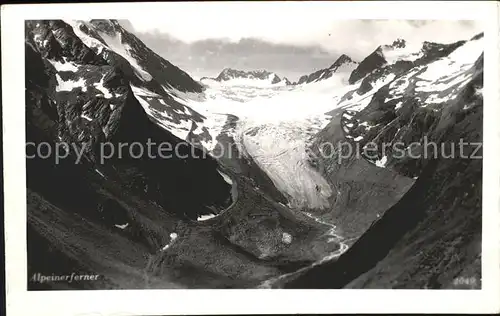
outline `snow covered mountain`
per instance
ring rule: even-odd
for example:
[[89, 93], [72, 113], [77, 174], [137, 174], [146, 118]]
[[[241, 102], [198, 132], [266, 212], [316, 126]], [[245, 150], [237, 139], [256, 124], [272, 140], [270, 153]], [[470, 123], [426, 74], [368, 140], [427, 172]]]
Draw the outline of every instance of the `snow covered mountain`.
[[[369, 142], [381, 144], [389, 139], [393, 142], [403, 142], [407, 151], [404, 156], [396, 158], [395, 150], [388, 151], [383, 156], [380, 152], [370, 156], [369, 161], [381, 166], [393, 166], [399, 171], [413, 177], [420, 173], [422, 161], [411, 158], [423, 149], [415, 146], [409, 147], [411, 142], [417, 140], [421, 142], [440, 121], [440, 116], [443, 111], [451, 111], [451, 104], [462, 103], [462, 108], [453, 111], [468, 111], [475, 105], [467, 103], [470, 94], [481, 94], [482, 80], [482, 53], [483, 49], [482, 38], [475, 38], [465, 42], [461, 42], [447, 46], [430, 43], [426, 43], [420, 52], [421, 57], [410, 64], [401, 67], [397, 72], [404, 71], [395, 77], [385, 88], [378, 90], [367, 107], [356, 113], [344, 113], [346, 136], [355, 139], [363, 145]], [[395, 72], [389, 64], [380, 69], [380, 73]], [[363, 81], [362, 85], [369, 85], [368, 81]], [[445, 56], [441, 55], [444, 51], [448, 52]]]
[[[344, 76], [348, 76], [357, 65], [358, 63], [354, 61], [347, 55], [343, 54], [329, 67], [325, 69], [322, 69], [308, 75], [301, 76], [298, 81], [293, 84], [298, 84], [309, 83], [318, 81], [330, 78], [335, 74], [339, 76], [343, 74]], [[343, 78], [345, 83], [346, 78]]]
[[[482, 141], [482, 34], [453, 44], [424, 43], [416, 49], [399, 39], [390, 45], [382, 45], [359, 63], [342, 54], [331, 66], [303, 77], [295, 85], [271, 72], [224, 69], [218, 77], [197, 80], [159, 56], [114, 20], [68, 21], [48, 20], [26, 22], [26, 107], [27, 141], [76, 144], [60, 164], [50, 159], [27, 159], [28, 205], [28, 272], [49, 272], [55, 268], [102, 273], [108, 279], [85, 285], [92, 288], [239, 288], [264, 286], [300, 288], [375, 287], [452, 287], [453, 277], [465, 270], [480, 278], [480, 224], [481, 160], [429, 158], [414, 159], [428, 140], [446, 144], [464, 138], [471, 142]], [[131, 150], [100, 162], [100, 158], [109, 154], [103, 144], [146, 144], [150, 142], [180, 145], [182, 155], [168, 158], [137, 156]], [[345, 142], [363, 149], [360, 155], [350, 155], [337, 143]], [[402, 151], [382, 147], [400, 143]], [[377, 150], [369, 149], [368, 143], [377, 144]]]
[[[212, 78], [213, 80], [220, 82], [226, 85], [258, 86], [269, 86], [273, 85], [277, 86], [282, 85], [291, 85], [290, 81], [285, 77], [281, 78], [274, 73], [266, 70], [259, 70], [247, 71], [237, 70], [229, 68], [225, 68], [216, 78]], [[205, 77], [201, 79], [202, 82], [206, 82], [212, 79]]]
[[[44, 135], [54, 141], [76, 142], [81, 146], [90, 163], [106, 166], [101, 159], [103, 149], [101, 143], [135, 142], [143, 144], [150, 140], [159, 142], [163, 140], [178, 143], [182, 140], [153, 123], [160, 112], [171, 121], [179, 121], [189, 115], [189, 120], [201, 120], [201, 116], [173, 100], [167, 92], [167, 87], [176, 87], [184, 91], [202, 91], [201, 86], [180, 70], [149, 50], [131, 34], [122, 29], [116, 21], [97, 21], [88, 22], [38, 21], [28, 21], [26, 27], [27, 101], [29, 126], [36, 130], [41, 128]], [[138, 159], [144, 162], [133, 171], [125, 171], [133, 165], [132, 152], [119, 161], [108, 161], [114, 168], [108, 170], [132, 181], [128, 184], [148, 191], [160, 204], [173, 206], [181, 202], [182, 198], [176, 202], [165, 196], [166, 192], [179, 191], [179, 197], [185, 194], [205, 195], [206, 200], [197, 206], [192, 205], [186, 215], [191, 216], [210, 211], [205, 206], [222, 207], [230, 202], [229, 186], [216, 170], [217, 166], [213, 159], [163, 162], [159, 159]], [[208, 182], [198, 182], [197, 187], [182, 180], [200, 173], [205, 174]], [[170, 171], [172, 167], [177, 170], [171, 174], [171, 179], [157, 177], [161, 170]], [[205, 193], [200, 192], [206, 183], [212, 183], [214, 191]], [[106, 178], [106, 172], [96, 167], [94, 172]], [[166, 118], [161, 124], [169, 124]], [[171, 106], [165, 107], [166, 101]], [[48, 126], [44, 120], [51, 122]]]
[[[460, 141], [471, 144], [482, 142], [483, 35], [479, 34], [468, 40], [446, 45], [424, 42], [420, 51], [409, 59], [398, 57], [395, 62], [381, 62], [338, 97], [338, 108], [330, 112], [333, 120], [314, 138], [310, 158], [338, 193], [331, 205], [337, 214], [326, 216], [344, 228], [343, 236], [355, 236], [366, 229], [357, 242], [337, 260], [328, 260], [276, 280], [273, 286], [295, 288], [455, 288], [455, 276], [465, 273], [480, 281], [481, 231], [481, 167], [480, 148], [469, 146], [463, 148], [464, 156], [449, 156], [454, 152], [458, 153]], [[345, 141], [360, 149], [361, 157], [349, 155], [346, 147], [329, 148], [327, 156], [319, 154], [323, 143]], [[357, 75], [373, 59], [371, 55], [359, 65]], [[382, 193], [390, 187], [395, 195], [392, 199]], [[407, 182], [412, 178], [416, 180], [414, 184]], [[359, 266], [351, 264], [363, 260]], [[339, 164], [339, 157], [345, 157]], [[436, 266], [440, 269], [429, 269]]]

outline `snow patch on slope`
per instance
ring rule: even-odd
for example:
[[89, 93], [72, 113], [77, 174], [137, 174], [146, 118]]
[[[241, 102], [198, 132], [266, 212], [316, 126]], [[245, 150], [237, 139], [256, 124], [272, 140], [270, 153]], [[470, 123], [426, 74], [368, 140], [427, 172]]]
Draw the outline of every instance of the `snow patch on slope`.
[[77, 81], [70, 80], [66, 81], [62, 80], [62, 79], [59, 74], [56, 74], [56, 77], [58, 85], [56, 87], [56, 92], [65, 91], [72, 91], [72, 90], [77, 88], [81, 88], [83, 92], [87, 92], [86, 82], [83, 78], [79, 78], [79, 80]]
[[105, 75], [103, 75], [100, 81], [96, 83], [94, 83], [94, 87], [103, 93], [104, 97], [107, 99], [112, 98], [113, 95], [111, 93], [108, 89], [104, 87], [104, 79]]
[[217, 170], [218, 172], [228, 184], [232, 185], [233, 183], [232, 179], [226, 174], [222, 172], [219, 170]]
[[[131, 88], [134, 95], [148, 114], [155, 119], [158, 124], [182, 140], [188, 140], [188, 136], [193, 127], [194, 121], [190, 118], [183, 118], [175, 119], [172, 114], [165, 111], [158, 110], [151, 106], [149, 102], [157, 102], [163, 105], [174, 114], [179, 114], [179, 110], [170, 108], [163, 97], [147, 89], [131, 85]], [[184, 110], [188, 111], [187, 106]], [[187, 114], [189, 113], [182, 112], [182, 114]]]
[[47, 60], [53, 65], [57, 72], [58, 71], [67, 71], [76, 72], [78, 69], [78, 65], [73, 62], [69, 62], [65, 56], [63, 59], [64, 62], [62, 64], [61, 62], [48, 59]]

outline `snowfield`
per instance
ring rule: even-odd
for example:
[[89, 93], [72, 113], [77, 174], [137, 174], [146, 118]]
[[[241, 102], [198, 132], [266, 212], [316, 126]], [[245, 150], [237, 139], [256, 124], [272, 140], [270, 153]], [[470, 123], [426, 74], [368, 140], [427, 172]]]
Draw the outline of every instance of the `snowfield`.
[[67, 91], [71, 91], [74, 89], [81, 88], [83, 92], [87, 92], [87, 87], [85, 79], [81, 78], [80, 77], [78, 81], [75, 81], [71, 80], [65, 81], [61, 78], [59, 74], [56, 74], [56, 79], [58, 84], [56, 88], [56, 92]]
[[[312, 84], [293, 87], [277, 87], [271, 84], [266, 87], [246, 86], [229, 86], [218, 84], [208, 86], [203, 100], [193, 99], [192, 95], [172, 91], [179, 101], [206, 117], [205, 121], [197, 127], [206, 126], [213, 140], [222, 133], [232, 136], [242, 153], [249, 155], [268, 175], [278, 189], [288, 197], [290, 206], [296, 208], [324, 208], [328, 206], [328, 198], [332, 193], [328, 184], [318, 171], [310, 166], [306, 152], [309, 139], [326, 125], [331, 118], [325, 113], [338, 106], [335, 102], [335, 97], [339, 98], [344, 90], [339, 88], [339, 78], [334, 77]], [[228, 129], [223, 127], [227, 120], [220, 119], [229, 114], [238, 117], [235, 128]], [[206, 149], [213, 150], [213, 144]]]

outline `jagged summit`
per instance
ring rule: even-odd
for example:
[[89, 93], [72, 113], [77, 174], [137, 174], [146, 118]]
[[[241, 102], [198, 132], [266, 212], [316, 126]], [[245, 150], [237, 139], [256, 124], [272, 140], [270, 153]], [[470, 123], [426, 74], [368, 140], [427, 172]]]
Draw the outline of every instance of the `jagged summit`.
[[459, 41], [455, 43], [447, 44], [443, 44], [425, 41], [418, 47], [415, 42], [411, 46], [403, 39], [398, 38], [389, 45], [379, 45], [371, 54], [366, 57], [352, 73], [349, 79], [349, 83], [352, 84], [372, 73], [376, 71], [379, 72], [385, 67], [393, 67], [394, 69], [385, 68], [384, 72], [396, 72], [405, 69], [410, 68], [414, 65], [423, 64], [440, 57], [445, 56], [450, 53], [455, 49], [465, 43], [465, 41]]
[[346, 54], [342, 54], [328, 69], [333, 70], [331, 71], [336, 72], [342, 66], [348, 64], [357, 63], [357, 62], [353, 60], [348, 56]]
[[[345, 200], [339, 199], [330, 208], [336, 211], [336, 221], [346, 223], [349, 217], [367, 209], [377, 209], [381, 200], [362, 197], [367, 192], [374, 194], [383, 182], [401, 191], [402, 178], [396, 179], [393, 172], [417, 181], [394, 203], [380, 208], [381, 212], [372, 213], [364, 234], [343, 255], [310, 268], [281, 279], [276, 287], [295, 288], [392, 288], [396, 285], [400, 288], [480, 288], [481, 269], [481, 160], [472, 158], [472, 149], [452, 159], [443, 155], [421, 155], [425, 143], [433, 143], [450, 152], [458, 149], [458, 141], [480, 142], [482, 138], [483, 94], [483, 60], [484, 42], [476, 35], [470, 40], [448, 44], [428, 43], [417, 55], [398, 59], [393, 63], [386, 61], [378, 67], [374, 67], [352, 85], [352, 90], [340, 97], [335, 109], [328, 113], [333, 119], [317, 136], [311, 150], [316, 165], [332, 167], [321, 169], [326, 178], [331, 180], [341, 197], [349, 193], [353, 206], [346, 206]], [[335, 143], [345, 141], [362, 149], [363, 160], [353, 157], [337, 165], [330, 165], [323, 151], [325, 142]], [[456, 277], [461, 271], [468, 271], [477, 283], [457, 287]], [[372, 60], [379, 55], [371, 54], [360, 65]], [[332, 153], [347, 151], [338, 146], [331, 150]], [[401, 144], [388, 150], [384, 149], [386, 144]], [[360, 258], [368, 258], [358, 267], [352, 262], [360, 262]], [[354, 226], [360, 224], [361, 216], [352, 221]], [[374, 186], [364, 187], [367, 177]], [[405, 149], [405, 153], [398, 151], [397, 147]], [[367, 251], [374, 255], [366, 257]], [[443, 218], [443, 209], [448, 216]]]
[[265, 84], [274, 85], [280, 84], [287, 85], [291, 85], [290, 81], [286, 77], [281, 78], [275, 73], [264, 69], [254, 70], [239, 70], [231, 68], [224, 68], [218, 76], [214, 78], [209, 78], [207, 77], [201, 78], [201, 81], [211, 80], [210, 79], [227, 84], [259, 85], [267, 85]]
[[391, 47], [396, 48], [402, 48], [406, 47], [406, 41], [403, 39], [399, 38], [397, 39], [392, 43]]
[[330, 78], [333, 74], [338, 73], [344, 73], [352, 71], [353, 67], [358, 63], [345, 54], [340, 55], [336, 60], [330, 67], [323, 69], [319, 70], [308, 75], [301, 76], [296, 84], [309, 83], [326, 79]]
[[344, 54], [342, 54], [342, 55], [338, 57], [339, 58], [335, 61], [334, 65], [337, 64], [342, 64], [348, 62], [354, 62], [348, 55]]
[[407, 41], [401, 38], [397, 38], [399, 39], [394, 40], [392, 44], [385, 44], [378, 46], [376, 50], [375, 51], [383, 57], [387, 52], [387, 51], [391, 51], [401, 49], [403, 49], [407, 47]]
[[484, 32], [481, 32], [477, 34], [470, 39], [471, 40], [476, 40], [480, 39], [484, 37]]
[[[226, 68], [222, 70], [222, 71], [215, 79], [219, 81], [225, 81], [237, 78], [241, 78], [258, 79], [265, 80], [269, 78], [269, 77], [273, 75], [273, 73], [266, 70], [256, 70], [246, 71], [229, 68]], [[276, 78], [272, 79], [275, 80]]]

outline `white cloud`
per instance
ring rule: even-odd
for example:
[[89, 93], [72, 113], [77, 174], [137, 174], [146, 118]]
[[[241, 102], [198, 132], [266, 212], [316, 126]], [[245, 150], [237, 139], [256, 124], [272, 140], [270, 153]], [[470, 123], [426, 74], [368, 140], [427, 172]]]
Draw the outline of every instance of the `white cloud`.
[[153, 15], [143, 19], [138, 18], [129, 19], [136, 30], [142, 32], [152, 32], [156, 30], [170, 34], [183, 41], [188, 42], [210, 38], [225, 38], [236, 41], [246, 37], [254, 37], [275, 42], [301, 45], [316, 44], [332, 51], [350, 54], [354, 57], [362, 58], [381, 44], [388, 44], [398, 37], [402, 37], [410, 43], [415, 42], [418, 46], [423, 40], [447, 43], [468, 38], [481, 31], [480, 24], [454, 20], [428, 21], [387, 20], [339, 20], [331, 16], [331, 10], [322, 9], [322, 2], [316, 5], [299, 2], [286, 3], [278, 2], [270, 2], [263, 5], [256, 2], [240, 3], [215, 2], [207, 3], [178, 3], [170, 3], [167, 10], [163, 11], [161, 15]]

